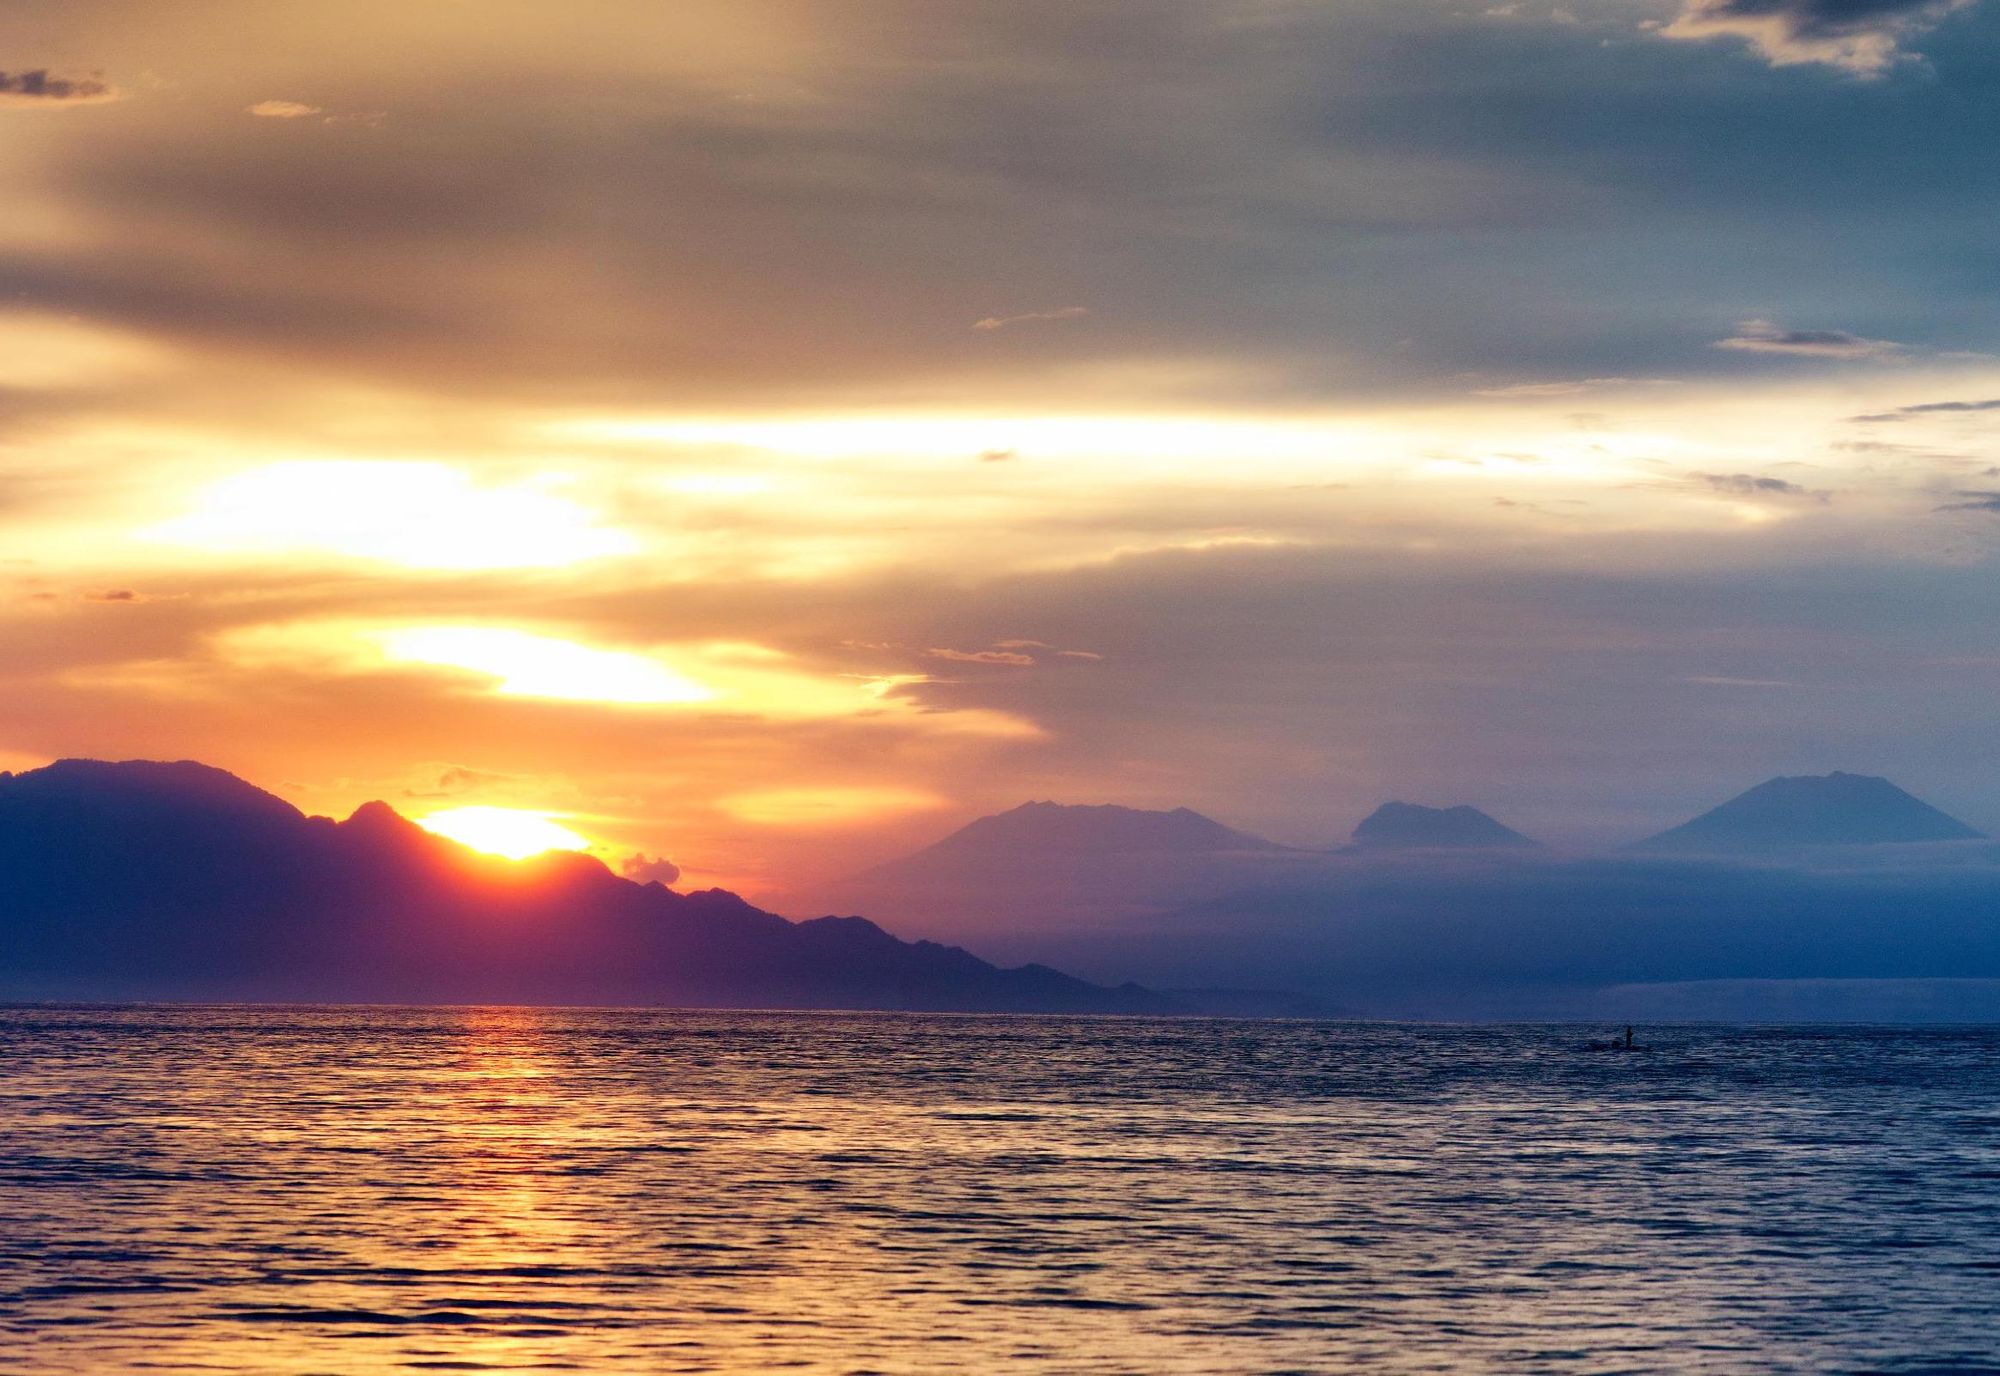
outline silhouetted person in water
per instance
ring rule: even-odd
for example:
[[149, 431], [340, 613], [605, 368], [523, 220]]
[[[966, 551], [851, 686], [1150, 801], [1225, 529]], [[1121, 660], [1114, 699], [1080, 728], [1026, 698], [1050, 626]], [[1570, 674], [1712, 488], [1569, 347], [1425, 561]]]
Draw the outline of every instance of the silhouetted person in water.
[[1625, 1029], [1624, 1034], [1624, 1046], [1628, 1049], [1633, 1048], [1634, 1035], [1632, 1026], [1628, 1025]]

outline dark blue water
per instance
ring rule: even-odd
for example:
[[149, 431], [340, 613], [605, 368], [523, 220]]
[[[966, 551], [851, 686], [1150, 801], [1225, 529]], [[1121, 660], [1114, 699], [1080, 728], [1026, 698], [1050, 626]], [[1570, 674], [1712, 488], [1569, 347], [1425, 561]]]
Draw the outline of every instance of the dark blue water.
[[468, 1010], [0, 1009], [0, 1370], [41, 1373], [138, 1371], [1035, 1372], [1522, 1371], [1958, 1371], [2000, 1369], [2000, 1030], [1642, 1028], [1650, 1054], [1586, 1054], [1578, 1029], [907, 1016]]

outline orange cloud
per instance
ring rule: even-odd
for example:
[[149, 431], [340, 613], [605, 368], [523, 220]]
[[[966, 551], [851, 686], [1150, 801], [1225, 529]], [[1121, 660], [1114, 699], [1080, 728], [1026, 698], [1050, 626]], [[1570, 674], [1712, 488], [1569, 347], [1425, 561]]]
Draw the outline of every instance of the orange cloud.
[[246, 107], [245, 112], [253, 117], [285, 120], [305, 118], [324, 113], [320, 107], [289, 100], [267, 99]]
[[956, 662], [1021, 667], [1032, 666], [1035, 662], [1032, 656], [1014, 651], [998, 650], [964, 651], [946, 648], [934, 648], [926, 652], [929, 657]]
[[1084, 317], [1090, 313], [1087, 307], [1072, 305], [1044, 311], [1030, 312], [1004, 316], [988, 316], [975, 321], [972, 328], [981, 331], [992, 331], [1022, 324], [1062, 321]]

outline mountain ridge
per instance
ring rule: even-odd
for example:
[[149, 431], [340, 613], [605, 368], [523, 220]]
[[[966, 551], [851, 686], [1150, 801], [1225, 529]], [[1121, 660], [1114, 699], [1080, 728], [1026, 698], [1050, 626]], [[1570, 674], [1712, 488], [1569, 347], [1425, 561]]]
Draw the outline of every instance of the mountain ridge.
[[1138, 809], [1116, 804], [1067, 804], [1050, 801], [1029, 801], [1002, 812], [980, 817], [891, 865], [929, 854], [962, 853], [996, 845], [1034, 845], [1054, 850], [1279, 851], [1289, 849], [1267, 839], [1229, 827], [1185, 806], [1167, 810]]
[[684, 893], [619, 878], [592, 856], [557, 851], [516, 863], [483, 856], [424, 830], [382, 802], [365, 803], [342, 821], [310, 816], [231, 774], [193, 762], [63, 760], [39, 770], [0, 775], [0, 974], [12, 992], [118, 990], [121, 996], [338, 1001], [676, 1004], [682, 1006], [912, 1009], [933, 1011], [1178, 1012], [1186, 1008], [1148, 989], [1094, 985], [1036, 963], [1004, 970], [956, 946], [902, 940], [859, 916], [792, 922], [720, 889]]

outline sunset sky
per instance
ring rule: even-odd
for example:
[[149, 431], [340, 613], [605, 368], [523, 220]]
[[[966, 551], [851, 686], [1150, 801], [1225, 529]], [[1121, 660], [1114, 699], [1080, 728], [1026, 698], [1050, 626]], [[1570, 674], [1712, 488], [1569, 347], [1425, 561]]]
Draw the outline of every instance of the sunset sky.
[[2000, 0], [1051, 0], [1047, 1], [183, 3], [11, 3], [0, 29], [0, 769], [72, 755], [202, 759], [333, 815], [378, 796], [413, 816], [468, 806], [527, 810], [620, 858], [637, 851], [758, 897], [863, 866], [1026, 798], [1195, 808], [1286, 842], [1330, 843], [1383, 799], [1477, 804], [1528, 833], [1579, 846], [1636, 838], [1776, 772], [1884, 773], [1981, 829], [2000, 826], [1994, 702], [2000, 679]]

